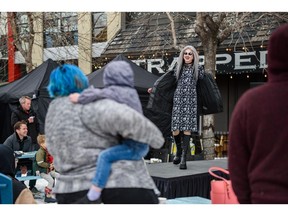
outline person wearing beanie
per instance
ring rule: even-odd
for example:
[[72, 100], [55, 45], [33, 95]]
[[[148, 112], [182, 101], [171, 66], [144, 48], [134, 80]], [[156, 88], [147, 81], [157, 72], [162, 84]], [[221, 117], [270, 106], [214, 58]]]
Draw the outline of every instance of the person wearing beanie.
[[[85, 90], [80, 94], [78, 93], [70, 94], [70, 100], [75, 103], [85, 104], [105, 98], [115, 100], [116, 102], [126, 104], [140, 113], [143, 114], [143, 112], [139, 96], [134, 86], [134, 75], [132, 69], [129, 64], [123, 61], [112, 61], [105, 67], [103, 79], [104, 87], [103, 89], [99, 89], [91, 87]], [[99, 155], [97, 162], [97, 168], [95, 176], [92, 180], [92, 185], [89, 190], [87, 196], [77, 202], [78, 204], [83, 203], [90, 204], [97, 203], [101, 203], [101, 192], [108, 180], [111, 168], [113, 162], [120, 160], [141, 160], [149, 152], [149, 145], [133, 140], [127, 140], [125, 139], [119, 144], [102, 151]]]
[[238, 101], [233, 112], [229, 128], [229, 141], [228, 166], [234, 191], [240, 204], [288, 204], [288, 172], [287, 168], [288, 158], [286, 154], [288, 151], [287, 139], [288, 141], [288, 128], [286, 125], [288, 121], [288, 117], [287, 113], [288, 107], [288, 51], [288, 24], [284, 24], [273, 31], [269, 39], [268, 48], [268, 79], [267, 83], [249, 90], [244, 93]]

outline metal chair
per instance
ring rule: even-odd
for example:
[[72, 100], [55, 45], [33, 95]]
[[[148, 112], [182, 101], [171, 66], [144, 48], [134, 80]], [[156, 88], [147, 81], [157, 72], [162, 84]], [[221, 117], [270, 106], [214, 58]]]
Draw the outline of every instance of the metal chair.
[[1, 173], [0, 174], [0, 204], [13, 204], [13, 198], [12, 183], [12, 179], [5, 175]]

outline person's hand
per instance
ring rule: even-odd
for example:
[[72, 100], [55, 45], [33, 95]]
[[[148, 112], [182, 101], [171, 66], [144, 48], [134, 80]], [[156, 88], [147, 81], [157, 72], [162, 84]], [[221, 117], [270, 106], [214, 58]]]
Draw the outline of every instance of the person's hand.
[[33, 123], [34, 121], [34, 116], [30, 116], [28, 119], [29, 124], [30, 123]]
[[147, 92], [150, 94], [152, 92], [152, 88], [148, 88]]
[[78, 93], [72, 93], [74, 94], [70, 94], [69, 97], [70, 101], [74, 103], [78, 103], [78, 101], [80, 94]]

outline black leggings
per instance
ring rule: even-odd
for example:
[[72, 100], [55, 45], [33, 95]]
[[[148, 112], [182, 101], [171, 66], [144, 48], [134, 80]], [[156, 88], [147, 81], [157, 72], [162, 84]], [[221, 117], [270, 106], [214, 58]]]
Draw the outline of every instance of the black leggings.
[[[102, 197], [102, 202], [105, 204], [159, 204], [158, 196], [153, 192], [155, 191], [151, 189], [135, 188], [105, 188], [102, 192], [101, 199]], [[87, 195], [88, 190], [84, 190], [86, 191], [73, 192], [75, 193], [56, 194], [57, 203], [60, 204], [72, 204], [80, 198]]]

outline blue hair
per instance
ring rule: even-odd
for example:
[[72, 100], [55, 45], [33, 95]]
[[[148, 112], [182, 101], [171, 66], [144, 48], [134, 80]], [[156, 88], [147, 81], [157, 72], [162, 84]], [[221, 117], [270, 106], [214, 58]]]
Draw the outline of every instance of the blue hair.
[[84, 89], [88, 88], [89, 84], [88, 78], [86, 76], [80, 69], [80, 68], [74, 65], [68, 64], [62, 64], [64, 65], [60, 66], [53, 70], [50, 76], [50, 80], [47, 89], [49, 93], [50, 97], [67, 96], [72, 93], [79, 93], [83, 91]]

